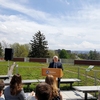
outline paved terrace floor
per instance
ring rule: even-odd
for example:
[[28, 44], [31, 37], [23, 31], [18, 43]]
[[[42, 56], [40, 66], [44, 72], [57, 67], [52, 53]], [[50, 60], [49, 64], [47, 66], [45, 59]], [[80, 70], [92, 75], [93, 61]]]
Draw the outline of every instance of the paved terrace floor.
[[[77, 91], [73, 90], [69, 90], [71, 91], [61, 91], [62, 97], [63, 95], [63, 100], [85, 100], [84, 97], [84, 93], [82, 92]], [[89, 100], [93, 100], [95, 97], [94, 97], [90, 94], [88, 92], [88, 98]], [[95, 100], [96, 100], [96, 99], [95, 98]]]
[[[79, 92], [74, 90], [70, 90], [68, 91], [61, 91], [61, 92], [63, 99], [64, 100], [85, 100], [84, 97], [84, 93], [83, 92]], [[88, 92], [88, 100], [98, 100], [90, 94]], [[25, 93], [27, 98], [28, 95], [30, 95], [30, 93]], [[32, 99], [27, 99], [30, 100], [37, 100], [33, 97]]]
[[[80, 92], [73, 90], [69, 91], [61, 91], [61, 92], [63, 99], [64, 100], [85, 100], [84, 97], [84, 93], [82, 92]], [[90, 94], [88, 92], [88, 100], [98, 100]], [[26, 95], [26, 97], [30, 95], [30, 93], [25, 93]], [[27, 99], [30, 100], [37, 100], [33, 97], [32, 99]], [[3, 98], [5, 97], [3, 96], [2, 96]]]

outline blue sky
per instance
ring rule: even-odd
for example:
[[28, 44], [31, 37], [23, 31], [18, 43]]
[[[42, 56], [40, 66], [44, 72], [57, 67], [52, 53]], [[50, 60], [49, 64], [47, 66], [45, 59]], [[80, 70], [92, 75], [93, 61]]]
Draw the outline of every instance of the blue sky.
[[48, 45], [49, 49], [55, 50], [56, 49], [78, 50], [92, 50], [97, 49], [95, 50], [100, 51], [100, 0], [0, 0], [0, 42], [5, 41], [10, 44], [17, 43], [24, 44], [29, 43], [31, 39], [32, 41], [32, 36], [39, 31], [40, 31], [45, 35], [47, 42], [48, 40]]

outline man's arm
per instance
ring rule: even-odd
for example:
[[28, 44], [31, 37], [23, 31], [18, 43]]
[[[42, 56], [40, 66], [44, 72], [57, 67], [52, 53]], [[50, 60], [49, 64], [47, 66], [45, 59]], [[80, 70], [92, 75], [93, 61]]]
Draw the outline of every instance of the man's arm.
[[53, 62], [51, 62], [48, 67], [49, 68], [53, 68]]

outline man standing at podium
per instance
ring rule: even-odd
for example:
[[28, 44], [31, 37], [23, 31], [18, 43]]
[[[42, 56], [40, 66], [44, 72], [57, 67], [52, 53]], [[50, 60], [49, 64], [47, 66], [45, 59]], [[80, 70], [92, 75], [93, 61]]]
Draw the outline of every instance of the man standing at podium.
[[[59, 68], [63, 70], [63, 67], [61, 62], [59, 61], [58, 56], [54, 56], [53, 59], [54, 60], [50, 63], [48, 68]], [[58, 78], [58, 88], [60, 88], [60, 78]]]

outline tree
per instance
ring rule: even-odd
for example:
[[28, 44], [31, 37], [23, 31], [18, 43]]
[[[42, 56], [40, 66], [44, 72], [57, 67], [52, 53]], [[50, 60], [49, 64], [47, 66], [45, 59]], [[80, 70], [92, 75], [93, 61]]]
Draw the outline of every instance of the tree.
[[9, 45], [6, 41], [2, 41], [1, 43], [2, 47], [2, 51], [3, 49], [2, 53], [3, 57], [5, 53], [5, 48], [10, 48], [10, 43]]
[[59, 57], [62, 58], [66, 58], [66, 59], [70, 57], [70, 53], [69, 55], [65, 49], [62, 49], [59, 54]]
[[80, 57], [76, 57], [78, 56], [74, 53], [71, 53], [70, 55], [70, 59], [75, 59]]
[[12, 56], [17, 57], [27, 57], [29, 52], [29, 45], [27, 44], [20, 45], [19, 43], [15, 43], [12, 45], [10, 46], [12, 47], [14, 51], [14, 55]]
[[96, 50], [92, 51], [92, 49], [89, 53], [89, 57], [88, 58], [92, 60], [100, 60], [100, 55]]
[[43, 58], [48, 57], [48, 49], [47, 45], [48, 45], [47, 41], [45, 41], [45, 37], [40, 31], [34, 34], [36, 35], [33, 36], [33, 40], [31, 40], [30, 46], [31, 44], [31, 49], [29, 53], [29, 57], [34, 57], [35, 59], [35, 57], [39, 58], [42, 57]]
[[10, 48], [11, 47], [10, 44], [9, 45], [6, 41], [2, 41], [2, 44], [1, 42], [3, 50], [5, 50], [5, 48]]
[[79, 56], [78, 57], [82, 59], [88, 59], [88, 54], [86, 53], [81, 53], [77, 55]]
[[53, 50], [48, 50], [48, 54], [49, 56], [47, 57], [52, 58], [53, 58], [53, 56], [57, 55], [58, 57], [58, 54]]

